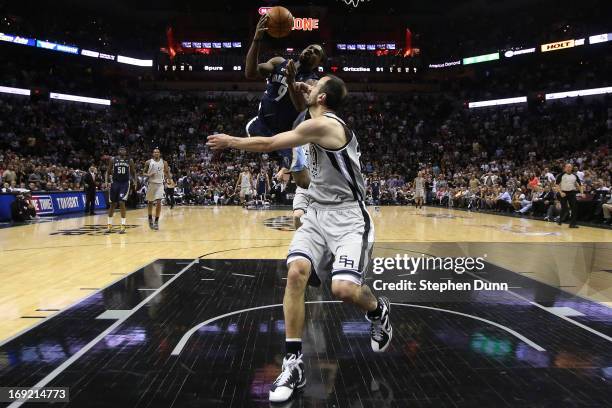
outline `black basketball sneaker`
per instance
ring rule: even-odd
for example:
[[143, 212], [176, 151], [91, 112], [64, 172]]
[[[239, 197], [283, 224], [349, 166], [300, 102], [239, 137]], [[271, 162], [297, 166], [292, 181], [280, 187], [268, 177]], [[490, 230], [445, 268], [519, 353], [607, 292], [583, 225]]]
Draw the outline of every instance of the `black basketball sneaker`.
[[378, 300], [382, 305], [382, 310], [381, 317], [376, 319], [370, 319], [366, 313], [366, 318], [371, 324], [370, 333], [372, 350], [375, 352], [384, 352], [388, 347], [392, 338], [392, 327], [390, 321], [390, 303], [388, 298], [384, 297], [380, 297]]
[[302, 360], [302, 356], [301, 352], [299, 355], [291, 354], [287, 354], [283, 360], [282, 371], [278, 377], [273, 383], [269, 393], [269, 402], [284, 402], [290, 399], [293, 394], [294, 390], [304, 387], [306, 383], [304, 368], [304, 364]]

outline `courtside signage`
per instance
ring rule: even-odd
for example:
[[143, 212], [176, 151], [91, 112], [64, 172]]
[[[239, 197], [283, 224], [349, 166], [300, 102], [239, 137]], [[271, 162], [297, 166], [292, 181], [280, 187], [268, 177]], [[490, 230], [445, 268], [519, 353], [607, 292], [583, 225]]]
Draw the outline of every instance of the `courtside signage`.
[[53, 201], [51, 196], [45, 195], [32, 195], [32, 203], [35, 209], [37, 214], [39, 215], [54, 214], [54, 209]]

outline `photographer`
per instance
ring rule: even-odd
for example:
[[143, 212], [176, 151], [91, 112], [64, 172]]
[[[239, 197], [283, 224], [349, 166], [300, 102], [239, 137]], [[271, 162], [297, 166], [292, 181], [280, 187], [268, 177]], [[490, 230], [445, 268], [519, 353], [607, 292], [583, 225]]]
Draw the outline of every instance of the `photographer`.
[[14, 200], [11, 204], [11, 217], [14, 222], [24, 222], [36, 218], [36, 212], [34, 207], [29, 198], [29, 193], [26, 199], [23, 194], [19, 193], [15, 198], [15, 202]]

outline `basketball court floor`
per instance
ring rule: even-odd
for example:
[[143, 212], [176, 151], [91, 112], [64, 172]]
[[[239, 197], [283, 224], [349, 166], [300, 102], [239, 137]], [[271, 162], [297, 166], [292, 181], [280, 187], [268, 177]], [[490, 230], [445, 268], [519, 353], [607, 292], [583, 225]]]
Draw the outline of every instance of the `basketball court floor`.
[[[292, 234], [287, 211], [262, 211], [227, 208], [180, 207], [171, 211], [164, 207], [159, 231], [149, 231], [144, 210], [128, 212], [128, 234], [104, 233], [106, 215], [66, 218], [0, 230], [0, 387], [68, 387], [70, 400], [53, 406], [92, 407], [268, 407], [268, 388], [279, 373], [283, 355], [284, 329], [282, 302], [286, 272], [284, 260]], [[488, 289], [457, 292], [394, 290], [377, 291], [391, 297], [394, 337], [390, 349], [382, 355], [370, 352], [369, 326], [359, 311], [333, 300], [327, 282], [319, 288], [308, 288], [304, 348], [308, 386], [282, 407], [514, 407], [609, 406], [612, 395], [612, 230], [583, 227], [575, 230], [540, 221], [437, 208], [383, 207], [378, 211], [370, 209], [376, 231], [375, 257], [393, 257], [399, 253], [417, 257], [482, 257], [486, 262], [483, 270], [458, 274], [435, 270], [416, 273], [432, 281], [462, 283], [484, 282]], [[410, 274], [387, 270], [382, 274], [369, 274], [367, 283], [402, 283]], [[32, 400], [0, 406], [41, 406]]]

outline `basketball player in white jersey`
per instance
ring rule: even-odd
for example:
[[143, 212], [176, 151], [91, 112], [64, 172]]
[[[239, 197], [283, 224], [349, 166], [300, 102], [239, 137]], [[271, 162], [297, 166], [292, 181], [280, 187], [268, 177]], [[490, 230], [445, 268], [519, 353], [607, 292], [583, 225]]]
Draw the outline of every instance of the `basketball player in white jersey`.
[[[238, 177], [234, 191], [239, 191], [240, 202], [244, 206], [247, 198], [251, 193], [252, 187], [252, 176], [250, 170], [247, 166], [243, 166], [242, 171]], [[240, 185], [240, 190], [237, 189]]]
[[[158, 230], [159, 228], [158, 224], [161, 211], [161, 201], [164, 197], [164, 180], [170, 179], [168, 164], [161, 158], [159, 149], [155, 148], [153, 151], [153, 157], [145, 163], [145, 173], [148, 177], [148, 185], [146, 197], [148, 208], [148, 215], [149, 227], [154, 230]], [[154, 202], [156, 205], [156, 211], [155, 220], [153, 221], [152, 211]]]
[[376, 298], [364, 283], [365, 273], [369, 263], [371, 245], [374, 237], [372, 221], [365, 207], [365, 184], [359, 163], [360, 152], [356, 136], [334, 112], [342, 104], [347, 92], [343, 81], [335, 76], [327, 75], [308, 91], [308, 106], [312, 119], [306, 120], [293, 130], [270, 137], [241, 138], [222, 134], [209, 136], [207, 145], [214, 149], [232, 148], [256, 152], [268, 152], [310, 144], [310, 181], [308, 185], [309, 206], [301, 227], [295, 232], [287, 257], [288, 271], [283, 305], [286, 336], [286, 352], [281, 373], [270, 389], [269, 398], [271, 402], [282, 402], [288, 400], [296, 389], [305, 386], [306, 380], [301, 350], [302, 344], [301, 340], [305, 322], [304, 294], [308, 284], [318, 286], [326, 275], [331, 275], [331, 292], [337, 298], [345, 302], [354, 304], [366, 313], [366, 317], [371, 323], [370, 337], [372, 349], [376, 352], [386, 351], [392, 337], [392, 328], [390, 322], [390, 304], [387, 298]]
[[419, 171], [416, 178], [414, 180], [414, 187], [415, 191], [414, 195], [415, 201], [415, 207], [421, 209], [424, 201], [425, 193], [425, 181], [423, 177], [422, 178], [423, 172]]

